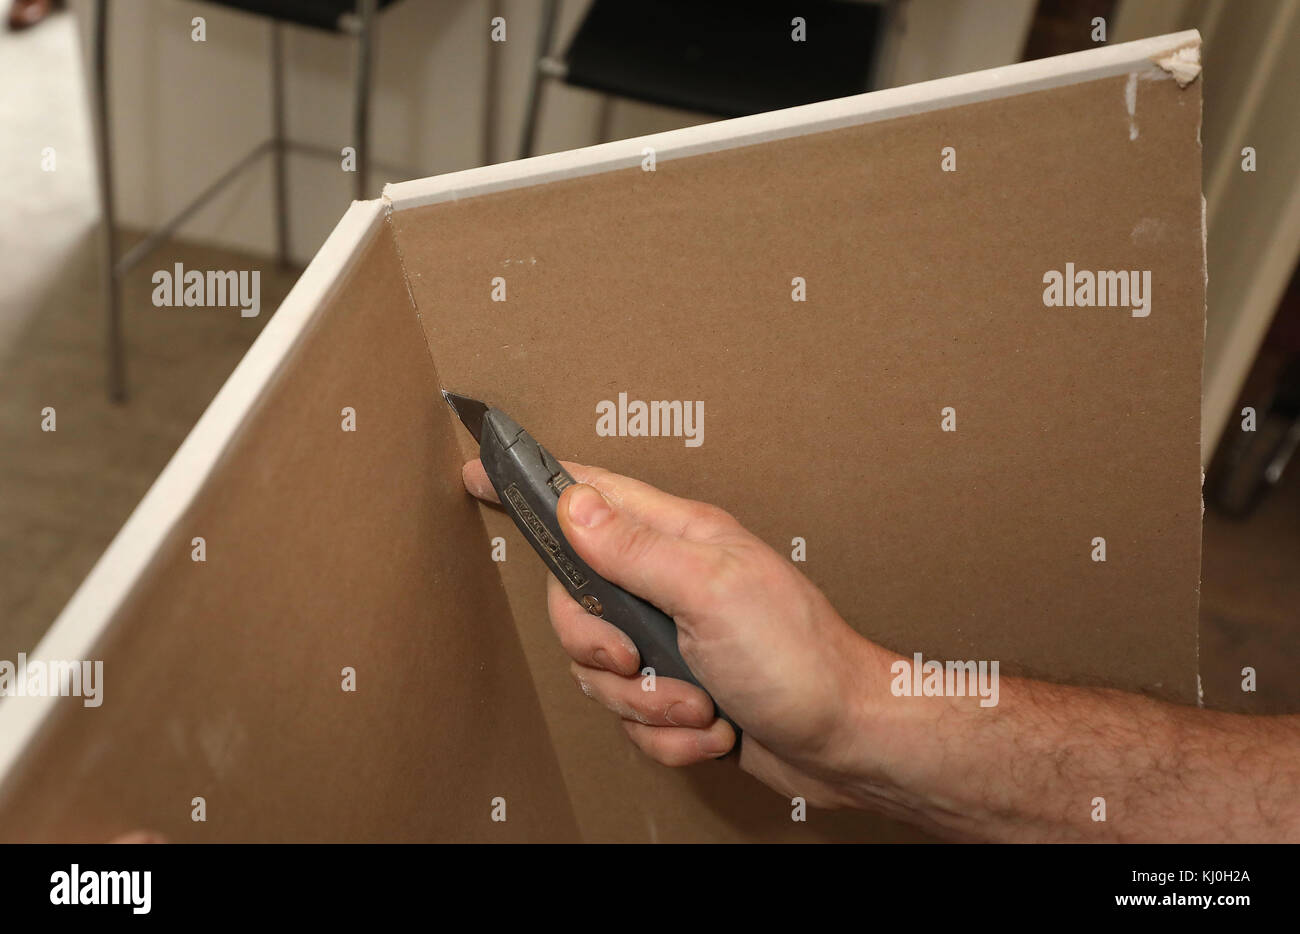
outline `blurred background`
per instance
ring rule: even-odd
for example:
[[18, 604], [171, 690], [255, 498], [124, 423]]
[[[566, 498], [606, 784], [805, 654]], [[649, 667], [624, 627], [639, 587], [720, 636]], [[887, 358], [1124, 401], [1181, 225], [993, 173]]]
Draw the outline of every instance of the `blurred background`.
[[[1254, 712], [1300, 712], [1300, 457], [1291, 458], [1300, 442], [1300, 159], [1300, 0], [902, 0], [892, 3], [544, 0], [2, 0], [10, 22], [0, 36], [0, 287], [0, 659], [31, 651], [214, 395], [353, 198], [378, 198], [385, 182], [446, 172], [1193, 28], [1204, 37], [1204, 187], [1208, 224], [1209, 282], [1203, 405], [1203, 456], [1208, 467], [1201, 618], [1202, 681], [1206, 706]], [[186, 269], [258, 270], [262, 313], [251, 319], [213, 308], [158, 313], [150, 274], [178, 263]], [[815, 71], [790, 59], [788, 42], [772, 45], [754, 24], [803, 16]], [[1258, 691], [1240, 689], [1245, 666], [1258, 671]], [[57, 412], [57, 432], [40, 431], [46, 408]]]

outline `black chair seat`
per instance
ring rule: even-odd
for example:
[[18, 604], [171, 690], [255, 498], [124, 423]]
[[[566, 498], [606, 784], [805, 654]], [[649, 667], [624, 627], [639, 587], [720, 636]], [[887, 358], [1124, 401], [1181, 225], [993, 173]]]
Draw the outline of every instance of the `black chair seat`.
[[[340, 25], [344, 17], [356, 13], [356, 0], [202, 0], [205, 2], [263, 16], [284, 22], [334, 32], [343, 31]], [[396, 0], [379, 0], [377, 8], [381, 10]]]
[[[566, 53], [567, 83], [650, 103], [734, 117], [836, 98], [869, 90], [870, 68], [885, 14], [880, 5], [836, 0], [634, 0], [595, 0]], [[806, 41], [792, 41], [792, 18], [801, 16], [806, 22]]]

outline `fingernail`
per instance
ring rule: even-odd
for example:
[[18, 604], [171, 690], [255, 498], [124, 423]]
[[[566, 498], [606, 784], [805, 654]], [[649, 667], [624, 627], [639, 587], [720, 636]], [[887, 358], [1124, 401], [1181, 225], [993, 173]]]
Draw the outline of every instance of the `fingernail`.
[[603, 522], [611, 515], [612, 511], [603, 496], [592, 487], [585, 485], [575, 485], [569, 495], [568, 512], [570, 519], [575, 525], [582, 527], [594, 527]]
[[729, 751], [734, 743], [734, 740], [730, 739], [725, 735], [720, 736], [715, 733], [708, 733], [702, 741], [702, 749], [705, 754], [714, 757], [718, 757]]
[[593, 663], [598, 667], [610, 671], [615, 671], [615, 666], [611, 657], [607, 651], [600, 647], [593, 652]]

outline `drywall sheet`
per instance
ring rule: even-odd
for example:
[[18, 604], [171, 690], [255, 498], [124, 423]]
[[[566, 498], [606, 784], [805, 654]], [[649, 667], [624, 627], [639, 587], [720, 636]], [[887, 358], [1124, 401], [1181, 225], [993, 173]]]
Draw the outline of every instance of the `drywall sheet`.
[[[941, 659], [1000, 659], [1003, 672], [1132, 689], [1183, 702], [1196, 701], [1200, 515], [1199, 401], [1204, 302], [1199, 140], [1200, 84], [1142, 72], [660, 163], [651, 173], [635, 150], [624, 169], [396, 211], [391, 218], [420, 317], [444, 385], [502, 406], [560, 456], [613, 469], [726, 508], [783, 554], [806, 540], [805, 570], [856, 629], [894, 650]], [[860, 816], [816, 815], [814, 825], [791, 825], [788, 804], [722, 763], [673, 772], [638, 757], [606, 712], [578, 695], [545, 618], [544, 571], [504, 516], [486, 511], [487, 532], [512, 542], [502, 573], [586, 840], [908, 838], [911, 832]], [[680, 437], [600, 436], [597, 406], [626, 400], [703, 402], [702, 444]], [[1143, 293], [1121, 296], [1114, 277], [1103, 308], [1072, 290], [1068, 307], [1045, 304], [1046, 276], [1119, 271]], [[950, 407], [956, 431], [942, 430]]]
[[[79, 698], [65, 698], [7, 781], [0, 797], [0, 838], [9, 841], [102, 841], [136, 828], [158, 831], [174, 841], [502, 841], [576, 839], [574, 818], [498, 576], [485, 550], [464, 548], [485, 532], [459, 481], [459, 455], [386, 225], [381, 223], [358, 263], [316, 317], [94, 650], [104, 666], [102, 706], [86, 709]], [[506, 822], [491, 820], [496, 796], [506, 799]], [[203, 536], [206, 561], [192, 561], [195, 536]], [[355, 432], [342, 431], [345, 406], [355, 411]], [[355, 670], [355, 692], [344, 692], [345, 667]], [[195, 822], [196, 798], [203, 798], [206, 821]]]

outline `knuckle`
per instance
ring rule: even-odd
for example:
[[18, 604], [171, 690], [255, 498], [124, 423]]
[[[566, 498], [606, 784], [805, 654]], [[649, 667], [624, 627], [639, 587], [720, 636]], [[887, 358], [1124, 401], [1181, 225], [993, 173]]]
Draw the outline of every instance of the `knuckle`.
[[734, 606], [753, 591], [754, 583], [753, 564], [742, 554], [732, 549], [720, 548], [714, 551], [702, 576], [701, 585], [701, 602], [704, 609]]
[[681, 752], [672, 741], [669, 730], [648, 726], [644, 724], [625, 721], [624, 726], [625, 731], [635, 745], [647, 756], [664, 766], [675, 767], [685, 764]]
[[659, 536], [652, 528], [639, 523], [631, 523], [620, 537], [616, 548], [619, 560], [629, 565], [636, 565], [650, 560], [655, 552]]
[[733, 533], [739, 524], [732, 515], [722, 508], [706, 503], [694, 503], [688, 511], [686, 523], [682, 533], [683, 537], [699, 540], [710, 540]]
[[661, 700], [653, 693], [638, 688], [630, 696], [629, 705], [643, 722], [650, 722], [658, 724], [663, 724], [667, 723], [666, 712], [669, 705]]

